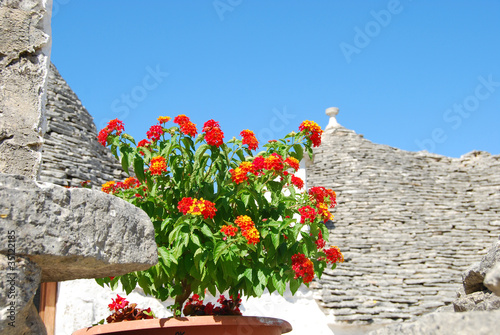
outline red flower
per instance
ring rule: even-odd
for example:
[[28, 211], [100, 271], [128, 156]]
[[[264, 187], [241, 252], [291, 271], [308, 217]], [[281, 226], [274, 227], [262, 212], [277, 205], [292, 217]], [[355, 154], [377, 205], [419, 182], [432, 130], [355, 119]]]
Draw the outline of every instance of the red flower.
[[179, 211], [185, 215], [189, 214], [196, 215], [202, 215], [205, 219], [209, 218], [211, 219], [215, 216], [217, 211], [215, 207], [215, 204], [202, 198], [200, 200], [193, 198], [187, 197], [189, 198], [184, 198], [178, 203], [178, 207]]
[[331, 263], [344, 262], [344, 258], [338, 247], [334, 246], [324, 250], [327, 259], [327, 263]]
[[303, 131], [305, 132], [305, 136], [311, 141], [314, 147], [318, 147], [321, 143], [321, 136], [323, 132], [323, 130], [314, 121], [310, 121], [306, 120], [307, 121], [303, 121], [299, 127], [299, 131]]
[[202, 131], [205, 132], [209, 131], [213, 128], [220, 128], [219, 122], [215, 121], [212, 119], [207, 121], [204, 124]]
[[304, 254], [296, 254], [292, 256], [292, 269], [295, 273], [295, 279], [302, 277], [304, 283], [310, 283], [314, 277], [314, 266], [311, 260], [307, 258]]
[[299, 162], [296, 158], [292, 157], [288, 157], [285, 161], [286, 165], [287, 164], [296, 171], [299, 170]]
[[187, 214], [190, 208], [193, 203], [193, 199], [189, 197], [184, 197], [179, 202], [177, 208], [178, 206], [179, 211], [183, 213], [185, 215]]
[[110, 133], [108, 127], [101, 129], [97, 137], [98, 141], [101, 145], [105, 146], [107, 145], [107, 141], [109, 134]]
[[117, 310], [125, 308], [128, 304], [129, 302], [125, 300], [126, 299], [122, 297], [117, 294], [117, 295], [116, 299], [112, 299], [112, 303], [108, 305], [110, 311], [117, 311]]
[[319, 231], [318, 238], [315, 242], [316, 246], [317, 244], [317, 249], [323, 249], [325, 247], [326, 243], [324, 239], [321, 231]]
[[315, 220], [316, 216], [317, 215], [315, 209], [308, 205], [303, 207], [298, 210], [301, 215], [301, 219], [300, 223], [303, 224], [305, 224], [307, 220], [308, 221], [311, 223]]
[[219, 230], [227, 236], [235, 236], [238, 230], [238, 228], [231, 225], [223, 225], [221, 229]]
[[308, 192], [312, 199], [319, 203], [329, 203], [331, 209], [332, 208], [336, 205], [336, 193], [332, 190], [330, 189], [326, 189], [325, 187], [311, 187]]
[[284, 167], [283, 162], [284, 164], [282, 156], [276, 153], [273, 153], [265, 159], [264, 165], [267, 170], [282, 171]]
[[211, 219], [216, 215], [216, 211], [217, 211], [214, 203], [210, 202], [211, 201], [204, 200], [204, 208], [201, 212], [202, 216], [203, 214], [204, 219], [210, 218]]
[[[144, 139], [140, 141], [139, 141], [137, 145], [137, 148], [141, 147], [145, 148], [150, 146], [151, 144], [152, 143], [145, 139]], [[143, 151], [139, 151], [140, 154], [144, 156], [145, 155]]]
[[261, 156], [256, 156], [258, 157], [255, 157], [252, 163], [253, 167], [254, 173], [255, 174], [259, 171], [263, 170], [265, 167], [265, 158]]
[[243, 130], [239, 135], [243, 137], [242, 143], [243, 145], [247, 144], [249, 149], [252, 150], [254, 150], [258, 148], [258, 142], [253, 131], [249, 130]]
[[124, 189], [135, 188], [141, 185], [138, 179], [134, 177], [129, 177], [123, 181], [123, 187]]
[[180, 129], [183, 134], [188, 135], [192, 137], [194, 137], [197, 133], [196, 125], [193, 123], [189, 121], [184, 123], [183, 123], [180, 125]]
[[162, 126], [158, 125], [154, 125], [150, 127], [150, 128], [147, 132], [147, 138], [153, 141], [158, 141], [163, 133], [164, 133]]
[[164, 157], [160, 156], [156, 156], [151, 159], [149, 170], [152, 175], [161, 175], [162, 173], [167, 171], [167, 167], [166, 162]]
[[212, 145], [218, 147], [223, 144], [223, 141], [224, 135], [221, 129], [220, 128], [219, 123], [213, 120], [208, 120], [204, 125], [202, 131], [205, 132], [205, 140], [207, 144]]
[[122, 132], [124, 130], [124, 126], [123, 122], [118, 119], [114, 119], [109, 121], [107, 126], [99, 132], [98, 136], [98, 140], [101, 145], [106, 146], [108, 137], [114, 130], [116, 136], [119, 136]]
[[174, 118], [174, 123], [181, 125], [187, 122], [190, 122], [190, 118], [183, 114], [179, 115]]
[[294, 175], [291, 176], [291, 181], [293, 185], [295, 185], [298, 189], [302, 189], [304, 186], [304, 182], [301, 178], [297, 177]]

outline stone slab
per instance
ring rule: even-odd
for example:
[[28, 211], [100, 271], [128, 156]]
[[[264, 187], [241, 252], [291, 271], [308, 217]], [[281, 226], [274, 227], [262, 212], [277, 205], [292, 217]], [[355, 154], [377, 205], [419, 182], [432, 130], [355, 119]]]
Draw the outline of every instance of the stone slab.
[[[37, 183], [24, 176], [0, 174], [0, 236], [7, 236], [8, 232], [15, 232], [15, 254], [21, 256], [27, 256], [42, 268], [42, 281], [61, 281], [82, 278], [95, 278], [120, 275], [133, 271], [145, 270], [158, 262], [153, 224], [145, 212], [126, 201], [99, 191], [80, 188], [68, 188], [46, 183]], [[7, 254], [9, 246], [5, 243], [0, 246], [0, 253]]]

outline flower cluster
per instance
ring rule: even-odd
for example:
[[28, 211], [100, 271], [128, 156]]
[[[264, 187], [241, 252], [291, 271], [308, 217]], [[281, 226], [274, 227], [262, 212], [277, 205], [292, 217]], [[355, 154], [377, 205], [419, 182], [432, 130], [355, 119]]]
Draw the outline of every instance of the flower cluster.
[[249, 245], [250, 244], [256, 244], [259, 242], [260, 238], [260, 234], [258, 230], [256, 228], [254, 223], [250, 217], [246, 215], [239, 215], [235, 221], [235, 224], [241, 229], [243, 237], [244, 236], [247, 240]]
[[246, 129], [248, 130], [244, 130], [240, 133], [240, 137], [241, 135], [243, 139], [242, 142], [243, 145], [248, 145], [248, 148], [251, 150], [256, 150], [258, 147], [258, 140], [257, 140], [253, 131]]
[[344, 258], [342, 253], [341, 253], [339, 248], [335, 246], [333, 246], [327, 249], [324, 249], [324, 251], [326, 255], [327, 262], [332, 264], [335, 263], [340, 262], [344, 262]]
[[154, 142], [158, 141], [164, 133], [163, 127], [160, 125], [154, 125], [150, 127], [146, 134], [148, 138], [149, 139]]
[[206, 219], [210, 218], [211, 219], [216, 215], [217, 209], [215, 208], [215, 204], [209, 201], [202, 198], [198, 200], [199, 199], [189, 197], [185, 197], [178, 203], [178, 207], [179, 211], [185, 215], [189, 214], [196, 215], [202, 215]]
[[219, 230], [223, 233], [228, 237], [230, 237], [228, 236], [234, 237], [238, 231], [238, 228], [230, 224], [228, 225], [223, 225], [221, 229]]
[[208, 120], [207, 123], [206, 121], [202, 130], [205, 134], [205, 140], [207, 144], [212, 145], [218, 147], [220, 147], [223, 143], [224, 134], [220, 128], [219, 123], [213, 120]]
[[301, 216], [301, 220], [300, 223], [303, 224], [307, 223], [308, 222], [313, 222], [316, 218], [316, 214], [317, 216], [315, 209], [308, 205], [305, 206], [298, 209], [300, 210], [298, 210]]
[[303, 254], [299, 253], [292, 256], [292, 269], [295, 273], [295, 279], [302, 278], [304, 283], [310, 283], [314, 277], [314, 266], [311, 260]]
[[113, 134], [113, 131], [115, 136], [119, 136], [124, 130], [124, 126], [123, 122], [117, 119], [116, 119], [109, 121], [108, 125], [99, 132], [98, 136], [98, 140], [101, 145], [106, 146], [109, 135]]
[[108, 323], [112, 323], [126, 321], [145, 319], [153, 319], [154, 315], [150, 308], [144, 309], [136, 308], [137, 304], [133, 303], [131, 304], [121, 296], [117, 295], [116, 299], [112, 299], [112, 303], [108, 305], [109, 310], [114, 313], [107, 317], [106, 320]]
[[241, 315], [241, 312], [239, 308], [241, 304], [241, 300], [239, 294], [237, 299], [234, 300], [232, 296], [228, 300], [222, 294], [217, 301], [221, 306], [216, 306], [210, 302], [205, 305], [198, 294], [194, 294], [193, 296], [189, 298], [184, 307], [183, 312], [185, 316], [215, 315]]
[[303, 121], [299, 127], [300, 132], [301, 131], [305, 131], [308, 138], [312, 143], [314, 147], [318, 147], [321, 143], [321, 136], [323, 132], [323, 131], [319, 126], [318, 124], [313, 121], [311, 121], [305, 120], [307, 121]]
[[167, 171], [167, 165], [164, 157], [162, 156], [156, 156], [151, 159], [150, 166], [149, 170], [152, 175], [160, 175], [165, 172]]
[[197, 132], [196, 125], [190, 121], [189, 117], [185, 115], [181, 114], [174, 118], [174, 123], [176, 123], [180, 126], [180, 130], [183, 134], [188, 135], [192, 137], [196, 136]]

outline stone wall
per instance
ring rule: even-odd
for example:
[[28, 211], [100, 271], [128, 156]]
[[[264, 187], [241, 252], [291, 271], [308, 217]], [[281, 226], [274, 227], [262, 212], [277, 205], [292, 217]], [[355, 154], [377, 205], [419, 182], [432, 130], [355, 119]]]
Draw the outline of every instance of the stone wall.
[[324, 133], [322, 145], [314, 151], [314, 161], [308, 169], [308, 186], [326, 186], [337, 191], [338, 205], [333, 211], [335, 218], [330, 227], [330, 243], [341, 247], [346, 261], [333, 271], [327, 271], [316, 284], [320, 293], [322, 306], [335, 315], [337, 321], [357, 324], [386, 323], [411, 319], [452, 302], [461, 284], [461, 273], [472, 263], [479, 261], [493, 241], [498, 239], [500, 229], [500, 157], [476, 151], [458, 158], [450, 158], [424, 152], [410, 152], [370, 142], [351, 130], [339, 126]]
[[47, 130], [44, 137], [42, 170], [40, 176], [41, 180], [64, 186], [79, 186], [80, 182], [90, 179], [92, 185], [99, 188], [105, 182], [111, 180], [121, 180], [127, 177], [121, 168], [120, 164], [108, 149], [99, 144], [96, 137], [97, 131], [93, 119], [76, 95], [61, 76], [55, 66], [51, 64], [49, 73], [48, 92], [46, 108], [47, 120]]

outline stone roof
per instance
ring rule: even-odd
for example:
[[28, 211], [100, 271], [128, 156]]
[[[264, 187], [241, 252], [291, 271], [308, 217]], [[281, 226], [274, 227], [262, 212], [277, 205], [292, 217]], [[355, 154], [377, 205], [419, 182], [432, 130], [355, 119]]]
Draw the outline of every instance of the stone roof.
[[97, 131], [92, 117], [84, 107], [79, 99], [59, 73], [55, 66], [51, 64], [49, 74], [47, 101], [46, 105], [47, 127], [42, 148], [42, 157], [43, 161], [40, 176], [40, 180], [64, 186], [79, 186], [80, 182], [91, 179], [91, 185], [98, 188], [104, 183], [110, 180], [122, 180], [128, 176], [123, 172], [120, 164], [108, 149], [99, 144], [97, 140]]
[[330, 242], [343, 250], [345, 261], [334, 270], [327, 272], [314, 284], [320, 294], [320, 303], [329, 312], [335, 315], [337, 321], [357, 324], [386, 323], [411, 319], [453, 302], [461, 283], [461, 273], [472, 264], [479, 261], [491, 243], [498, 239], [500, 228], [500, 156], [493, 156], [485, 152], [475, 151], [456, 159], [425, 152], [410, 152], [370, 142], [355, 132], [339, 126], [334, 126], [323, 134], [322, 145], [314, 150], [314, 159], [307, 171], [307, 185], [330, 187], [337, 192], [338, 204], [333, 211], [335, 217], [330, 226]]

